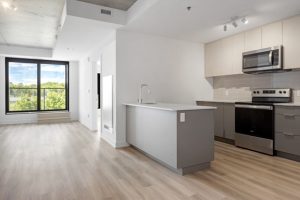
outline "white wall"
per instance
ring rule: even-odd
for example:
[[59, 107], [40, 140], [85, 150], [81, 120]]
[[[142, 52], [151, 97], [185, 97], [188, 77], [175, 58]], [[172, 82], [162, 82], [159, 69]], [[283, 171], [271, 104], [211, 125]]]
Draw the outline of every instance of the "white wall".
[[116, 73], [117, 81], [117, 100], [116, 105], [117, 113], [117, 122], [116, 126], [117, 135], [116, 140], [117, 146], [125, 145], [125, 108], [121, 103], [128, 102], [137, 102], [140, 83], [148, 83], [152, 92], [158, 102], [164, 102], [179, 103], [194, 104], [197, 99], [212, 99], [213, 95], [212, 83], [212, 79], [206, 79], [204, 76], [204, 48], [203, 44], [193, 43], [171, 39], [163, 37], [129, 32], [122, 31], [118, 31], [116, 36], [117, 46], [117, 69]]
[[294, 71], [278, 73], [254, 74], [247, 74], [227, 76], [214, 77], [214, 98], [221, 100], [244, 101], [250, 101], [252, 97], [252, 89], [259, 88], [289, 88], [293, 89], [293, 102], [300, 102], [300, 71], [296, 70]]
[[92, 78], [93, 70], [93, 62], [90, 57], [86, 57], [80, 61], [79, 68], [79, 117], [79, 121], [84, 125], [91, 130], [95, 131], [98, 128], [94, 126], [93, 119], [93, 103], [92, 103], [94, 99], [93, 94], [93, 82]]
[[76, 121], [80, 120], [79, 119], [79, 110], [78, 112], [79, 104], [78, 106], [79, 100], [79, 93], [78, 89], [79, 85], [79, 74], [78, 76], [79, 68], [79, 62], [77, 61], [70, 61], [69, 64], [69, 108], [71, 119], [71, 120]]
[[[103, 77], [107, 76], [112, 75], [113, 79], [113, 111], [112, 109], [113, 115], [113, 128], [112, 132], [106, 132], [104, 128], [102, 126], [102, 133], [101, 137], [104, 139], [113, 146], [117, 148], [116, 141], [116, 112], [116, 62], [116, 42], [117, 41], [113, 40], [102, 50], [101, 55], [101, 76]], [[102, 107], [102, 119], [110, 116], [105, 116], [105, 112], [103, 112], [103, 109], [106, 109]], [[102, 93], [101, 98], [101, 102], [103, 102], [103, 94]], [[103, 83], [101, 83], [102, 88], [103, 87]]]
[[[1, 56], [0, 57], [0, 124], [11, 124], [32, 123], [36, 123], [37, 121], [37, 115], [35, 114], [10, 114], [6, 115], [5, 112], [5, 57]], [[69, 85], [70, 99], [69, 104], [70, 102], [70, 107], [71, 119], [75, 121], [78, 120], [78, 67], [78, 63], [76, 62], [70, 62], [69, 81]]]
[[[101, 73], [101, 77], [109, 75], [113, 75], [114, 81], [113, 85], [115, 86], [116, 51], [115, 34], [113, 34], [109, 37], [108, 37], [102, 46], [98, 48], [93, 50], [89, 53], [87, 57], [81, 60], [79, 66], [79, 108], [79, 121], [88, 128], [93, 131], [97, 131], [97, 97], [97, 74], [99, 71], [99, 67], [97, 63], [100, 61], [101, 65], [100, 69]], [[115, 130], [113, 130], [113, 133], [109, 133], [103, 132], [102, 135], [103, 138], [114, 146], [114, 143], [110, 141], [115, 141]], [[102, 111], [102, 118], [106, 117]], [[116, 122], [114, 118], [114, 128]], [[115, 88], [114, 90], [114, 97], [115, 95]], [[103, 86], [102, 82], [100, 86]], [[103, 98], [102, 94], [100, 98]], [[100, 101], [103, 102], [103, 100]], [[112, 115], [115, 116], [115, 114]]]

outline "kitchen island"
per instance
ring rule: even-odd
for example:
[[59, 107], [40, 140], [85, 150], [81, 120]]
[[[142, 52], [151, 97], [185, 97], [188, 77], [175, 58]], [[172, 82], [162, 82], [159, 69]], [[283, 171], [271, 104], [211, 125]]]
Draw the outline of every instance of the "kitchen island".
[[173, 104], [168, 104], [162, 103], [150, 104], [126, 103], [126, 131], [127, 142], [132, 146], [141, 151], [148, 156], [174, 171], [182, 175], [200, 170], [209, 167], [214, 157], [214, 107]]

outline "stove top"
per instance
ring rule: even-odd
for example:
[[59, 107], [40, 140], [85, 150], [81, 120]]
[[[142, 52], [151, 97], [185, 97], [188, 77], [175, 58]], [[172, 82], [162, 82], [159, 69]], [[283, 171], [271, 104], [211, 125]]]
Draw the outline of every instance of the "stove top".
[[253, 102], [249, 101], [247, 102], [234, 102], [237, 104], [244, 104], [247, 105], [245, 104], [258, 105], [272, 105], [277, 102]]
[[253, 90], [252, 91], [252, 101], [250, 102], [236, 102], [236, 103], [241, 104], [245, 104], [264, 105], [272, 105], [275, 103], [291, 103], [292, 101], [292, 90], [290, 89], [255, 89]]

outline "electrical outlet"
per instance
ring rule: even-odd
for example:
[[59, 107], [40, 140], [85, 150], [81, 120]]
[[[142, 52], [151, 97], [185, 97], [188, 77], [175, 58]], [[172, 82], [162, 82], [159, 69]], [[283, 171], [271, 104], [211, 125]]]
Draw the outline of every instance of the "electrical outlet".
[[185, 122], [185, 113], [180, 113], [180, 122]]

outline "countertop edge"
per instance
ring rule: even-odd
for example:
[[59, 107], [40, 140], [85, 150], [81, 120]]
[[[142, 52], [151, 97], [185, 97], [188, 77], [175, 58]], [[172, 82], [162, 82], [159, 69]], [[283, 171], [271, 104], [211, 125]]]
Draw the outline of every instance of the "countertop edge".
[[[177, 112], [178, 111], [185, 111], [202, 110], [212, 110], [216, 109], [216, 107], [206, 106], [189, 105], [175, 104], [166, 104], [160, 103], [154, 104], [143, 104], [127, 103], [123, 103], [124, 106], [128, 106], [139, 107], [147, 108], [161, 110]], [[184, 108], [168, 108], [167, 106], [173, 106], [171, 105], [176, 106], [181, 106]], [[163, 105], [167, 105], [165, 106], [167, 107], [163, 107]], [[158, 106], [154, 106], [156, 105], [158, 105]], [[162, 106], [159, 106], [160, 104]], [[186, 107], [186, 108], [184, 107], [185, 105]], [[150, 105], [154, 105], [152, 106]], [[191, 108], [192, 107], [194, 108]]]
[[[233, 104], [237, 102], [249, 102], [247, 101], [239, 101], [223, 100], [198, 100], [195, 102], [203, 102], [218, 103]], [[292, 107], [300, 107], [300, 102], [292, 102], [290, 103], [275, 103], [272, 105], [277, 106]]]

